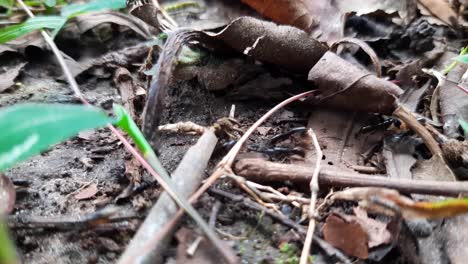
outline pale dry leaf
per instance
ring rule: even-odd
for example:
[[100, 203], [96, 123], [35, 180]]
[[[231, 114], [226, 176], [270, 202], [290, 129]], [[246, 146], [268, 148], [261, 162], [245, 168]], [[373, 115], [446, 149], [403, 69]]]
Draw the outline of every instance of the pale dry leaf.
[[435, 16], [447, 25], [454, 25], [454, 23], [457, 19], [457, 15], [448, 1], [442, 0], [418, 0], [418, 1], [423, 7], [429, 11], [431, 15]]
[[76, 194], [74, 195], [75, 199], [79, 200], [83, 200], [91, 198], [96, 195], [97, 191], [98, 193], [98, 188], [96, 184], [90, 184], [89, 186], [81, 190]]
[[387, 224], [368, 217], [367, 212], [359, 207], [355, 207], [353, 210], [356, 216], [356, 218], [368, 235], [369, 240], [368, 243], [369, 248], [371, 248], [390, 243], [392, 238], [391, 234], [387, 229]]

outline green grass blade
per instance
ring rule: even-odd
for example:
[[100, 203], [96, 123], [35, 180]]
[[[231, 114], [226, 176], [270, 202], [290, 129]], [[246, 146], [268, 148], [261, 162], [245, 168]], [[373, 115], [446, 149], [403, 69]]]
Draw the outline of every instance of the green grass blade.
[[90, 129], [103, 126], [114, 121], [98, 108], [81, 105], [47, 104], [21, 104], [0, 109], [0, 172], [5, 170], [11, 167], [15, 164], [41, 152], [53, 145], [75, 135], [82, 130]]
[[0, 216], [0, 263], [11, 264], [19, 263], [18, 259], [17, 258], [17, 253], [8, 233], [7, 227], [5, 222], [1, 215]]
[[24, 22], [20, 24], [7, 27], [0, 29], [0, 44], [2, 44], [27, 34], [33, 31], [45, 28], [48, 28], [56, 30], [60, 29], [66, 22], [66, 18], [58, 16], [36, 16], [38, 17], [31, 18]]
[[70, 18], [83, 13], [96, 11], [109, 10], [114, 10], [121, 9], [126, 7], [126, 0], [95, 0], [88, 3], [82, 4], [72, 4], [65, 7], [61, 10], [61, 16], [68, 18]]
[[152, 148], [134, 121], [130, 117], [128, 113], [124, 107], [115, 103], [113, 106], [114, 113], [118, 121], [115, 124], [129, 135], [134, 141], [138, 148], [146, 158], [150, 154], [155, 154]]

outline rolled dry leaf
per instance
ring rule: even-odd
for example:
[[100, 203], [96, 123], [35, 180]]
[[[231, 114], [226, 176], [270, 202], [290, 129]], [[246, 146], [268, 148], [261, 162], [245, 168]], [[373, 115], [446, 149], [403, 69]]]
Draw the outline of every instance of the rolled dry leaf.
[[318, 22], [309, 11], [305, 2], [304, 1], [276, 0], [243, 0], [241, 1], [247, 4], [254, 9], [263, 16], [271, 19], [279, 23], [284, 24], [292, 25], [305, 30], [309, 30], [313, 26], [317, 25]]
[[388, 81], [379, 78], [363, 70], [348, 62], [332, 52], [326, 52], [324, 56], [320, 59], [310, 71], [307, 79], [312, 82], [321, 92], [321, 96], [309, 99], [311, 103], [325, 105], [346, 110], [359, 111], [391, 115], [398, 105], [398, 97], [403, 91], [396, 85]]
[[316, 64], [328, 48], [320, 42], [314, 39], [309, 37], [307, 33], [295, 27], [278, 25], [274, 23], [261, 20], [251, 17], [241, 17], [233, 21], [218, 33], [213, 33], [205, 32], [210, 36], [223, 41], [228, 46], [257, 60], [270, 63], [281, 66], [293, 72], [305, 74]]

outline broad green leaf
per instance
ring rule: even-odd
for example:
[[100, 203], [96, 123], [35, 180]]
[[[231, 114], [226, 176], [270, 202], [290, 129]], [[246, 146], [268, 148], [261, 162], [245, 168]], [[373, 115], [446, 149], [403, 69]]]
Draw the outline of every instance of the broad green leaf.
[[12, 7], [13, 5], [13, 0], [0, 0], [0, 6], [3, 7], [8, 8], [8, 9]]
[[55, 144], [71, 137], [83, 130], [90, 129], [103, 126], [114, 121], [103, 112], [97, 108], [81, 105], [47, 104], [21, 104], [3, 108], [0, 108], [0, 172], [5, 170], [11, 167], [15, 164], [43, 151]]
[[53, 29], [57, 31], [66, 23], [66, 18], [58, 16], [36, 16], [38, 17], [31, 18], [24, 22], [20, 24], [7, 27], [0, 29], [0, 44], [5, 43], [12, 40], [27, 34], [33, 31], [45, 28]]
[[126, 0], [95, 0], [88, 3], [80, 4], [72, 4], [65, 7], [61, 10], [61, 16], [68, 18], [70, 18], [83, 13], [95, 11], [108, 10], [114, 10], [121, 9], [126, 7]]
[[468, 122], [464, 121], [463, 119], [459, 119], [459, 123], [460, 125], [464, 131], [465, 135], [468, 135]]

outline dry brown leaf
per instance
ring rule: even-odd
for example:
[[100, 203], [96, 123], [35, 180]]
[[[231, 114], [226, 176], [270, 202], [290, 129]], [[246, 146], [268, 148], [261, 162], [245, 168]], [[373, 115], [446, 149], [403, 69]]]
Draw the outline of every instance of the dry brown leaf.
[[79, 28], [81, 33], [83, 33], [101, 24], [106, 23], [111, 23], [120, 25], [128, 27], [144, 38], [147, 39], [151, 38], [151, 33], [147, 25], [142, 21], [136, 18], [122, 13], [111, 11], [105, 11], [101, 12], [93, 12], [80, 15], [74, 18], [74, 20]]
[[279, 26], [274, 23], [269, 22], [250, 17], [240, 17], [229, 24], [220, 32], [215, 34], [206, 32], [206, 34], [224, 42], [230, 47], [242, 53], [248, 50], [248, 55], [260, 61], [279, 65], [291, 71], [303, 74], [308, 72], [317, 62], [328, 49], [318, 41], [311, 38], [303, 31], [293, 27], [287, 26]]
[[439, 19], [443, 22], [448, 25], [454, 25], [455, 22], [456, 24], [457, 19], [457, 15], [448, 1], [442, 0], [418, 0], [419, 3], [431, 13], [429, 14], [431, 14]]
[[356, 216], [356, 218], [366, 232], [367, 232], [369, 241], [368, 242], [368, 247], [371, 248], [390, 243], [392, 238], [391, 234], [387, 229], [387, 224], [373, 219], [369, 218], [366, 211], [359, 207], [355, 207], [353, 210]]
[[392, 114], [398, 104], [397, 97], [402, 94], [402, 90], [394, 84], [388, 81], [381, 79], [362, 70], [333, 53], [329, 51], [312, 67], [307, 78], [321, 91], [320, 95], [307, 100], [309, 101], [345, 110], [387, 114]]
[[96, 194], [98, 191], [97, 185], [95, 184], [90, 184], [89, 186], [79, 191], [74, 197], [78, 200], [83, 200], [91, 198], [96, 195]]
[[331, 214], [327, 217], [325, 225], [324, 224], [323, 228], [324, 239], [336, 248], [340, 249], [347, 254], [362, 259], [368, 259], [368, 237], [367, 233], [363, 229], [360, 223], [356, 219], [352, 218], [348, 219], [344, 219], [337, 214]]
[[397, 1], [391, 0], [346, 0], [326, 1], [304, 0], [241, 0], [253, 8], [263, 16], [269, 18], [278, 23], [292, 25], [307, 31], [313, 31], [312, 36], [317, 38], [330, 44], [342, 38], [345, 19], [346, 15], [353, 12], [359, 16], [381, 10], [389, 14], [397, 12], [400, 18], [407, 24], [415, 14], [415, 4], [410, 0]]
[[6, 215], [10, 214], [13, 210], [15, 204], [16, 198], [16, 192], [15, 188], [13, 184], [9, 178], [2, 174], [0, 174], [0, 215]]
[[307, 7], [309, 1], [305, 0], [241, 0], [250, 6], [263, 16], [272, 19], [272, 20], [282, 24], [292, 25], [307, 31], [313, 26], [317, 23]]

